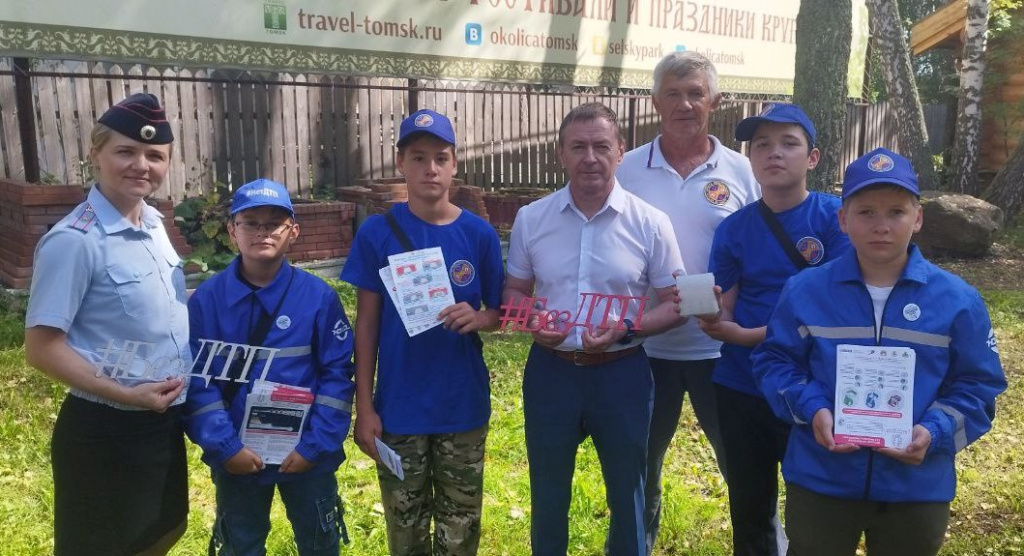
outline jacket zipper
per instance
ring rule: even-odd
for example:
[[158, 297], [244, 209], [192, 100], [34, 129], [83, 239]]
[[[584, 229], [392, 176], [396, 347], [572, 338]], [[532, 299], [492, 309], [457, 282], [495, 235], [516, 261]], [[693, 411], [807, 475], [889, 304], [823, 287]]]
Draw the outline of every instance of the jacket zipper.
[[[865, 292], [869, 294], [869, 299], [873, 323], [875, 324], [875, 345], [880, 346], [881, 334], [884, 327], [884, 318], [888, 304], [895, 292], [895, 287], [899, 284], [898, 280], [890, 292], [883, 306], [882, 316], [883, 322], [877, 321], [875, 316], [873, 300], [865, 285]], [[868, 452], [868, 462], [866, 479], [863, 497], [864, 500], [868, 500], [871, 486], [873, 471], [874, 450]]]

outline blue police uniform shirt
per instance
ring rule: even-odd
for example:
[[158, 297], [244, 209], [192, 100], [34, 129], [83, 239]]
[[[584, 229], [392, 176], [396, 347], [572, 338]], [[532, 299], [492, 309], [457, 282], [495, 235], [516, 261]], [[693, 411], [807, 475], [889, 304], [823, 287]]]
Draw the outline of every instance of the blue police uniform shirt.
[[[490, 392], [489, 377], [477, 335], [462, 335], [438, 326], [410, 338], [379, 276], [379, 269], [388, 265], [388, 256], [405, 251], [388, 226], [384, 216], [369, 217], [357, 231], [349, 256], [340, 277], [358, 288], [375, 292], [383, 298], [378, 351], [377, 377], [374, 404], [388, 433], [411, 435], [464, 432], [486, 425], [490, 415]], [[502, 256], [497, 234], [486, 221], [464, 209], [453, 223], [445, 225], [428, 224], [411, 213], [406, 202], [393, 206], [395, 218], [416, 249], [441, 247], [456, 302], [466, 302], [475, 309], [499, 307], [503, 281]]]
[[[734, 322], [745, 328], [756, 328], [766, 325], [787, 280], [799, 272], [773, 234], [759, 211], [757, 203], [752, 203], [726, 218], [715, 233], [709, 265], [709, 269], [724, 292], [738, 285], [739, 291], [734, 310]], [[810, 192], [807, 198], [794, 208], [775, 214], [793, 244], [813, 267], [847, 253], [850, 246], [848, 237], [840, 230], [837, 213], [842, 204], [838, 197], [818, 192]], [[763, 397], [752, 376], [750, 356], [752, 348], [725, 343], [713, 374], [713, 382], [747, 394]]]
[[[26, 327], [47, 326], [65, 331], [70, 347], [104, 374], [128, 387], [144, 381], [159, 381], [188, 373], [192, 363], [186, 306], [187, 296], [181, 261], [172, 246], [156, 209], [144, 204], [141, 216], [141, 226], [136, 228], [105, 198], [98, 185], [92, 188], [86, 201], [55, 225], [40, 241], [36, 249]], [[71, 393], [82, 398], [122, 409], [141, 409], [124, 405], [72, 388]], [[185, 390], [173, 404], [181, 403], [185, 397]]]

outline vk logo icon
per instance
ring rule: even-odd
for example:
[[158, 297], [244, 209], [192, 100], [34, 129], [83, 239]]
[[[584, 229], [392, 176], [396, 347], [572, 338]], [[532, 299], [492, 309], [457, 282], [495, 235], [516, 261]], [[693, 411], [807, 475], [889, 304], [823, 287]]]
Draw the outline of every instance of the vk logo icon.
[[482, 44], [482, 28], [480, 24], [476, 23], [467, 23], [465, 27], [465, 40], [467, 45], [478, 45]]

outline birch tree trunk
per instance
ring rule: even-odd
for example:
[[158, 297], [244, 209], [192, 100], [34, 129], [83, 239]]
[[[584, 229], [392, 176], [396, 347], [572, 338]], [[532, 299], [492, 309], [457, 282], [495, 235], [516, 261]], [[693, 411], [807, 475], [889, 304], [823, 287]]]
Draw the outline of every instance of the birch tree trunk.
[[972, 195], [978, 194], [977, 174], [978, 154], [982, 125], [981, 104], [983, 77], [985, 65], [984, 58], [988, 25], [989, 0], [968, 0], [965, 45], [963, 51], [954, 149], [951, 161], [949, 190]]
[[1007, 221], [1016, 220], [1024, 203], [1024, 135], [1022, 135], [1021, 140], [982, 196], [985, 200], [1003, 209]]
[[[928, 147], [928, 138], [921, 104], [910, 60], [910, 54], [897, 6], [896, 0], [867, 0], [872, 31], [873, 46], [879, 50], [883, 63], [887, 89], [897, 115], [896, 122], [899, 152], [910, 160], [918, 174], [919, 184], [922, 190], [936, 188], [934, 166]], [[876, 145], [866, 145], [868, 149]]]
[[821, 153], [818, 165], [808, 176], [808, 189], [832, 192], [842, 169], [839, 165], [845, 138], [847, 79], [852, 33], [852, 0], [802, 0], [797, 18], [794, 93], [794, 103], [800, 105], [813, 121], [817, 134], [817, 146]]

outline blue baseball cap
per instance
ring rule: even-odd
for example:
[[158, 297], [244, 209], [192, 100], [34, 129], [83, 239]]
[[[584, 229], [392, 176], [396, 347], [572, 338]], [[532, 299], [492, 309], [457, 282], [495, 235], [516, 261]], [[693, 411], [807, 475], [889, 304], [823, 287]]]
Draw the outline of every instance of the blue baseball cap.
[[398, 148], [404, 147], [416, 134], [423, 133], [431, 134], [449, 144], [455, 145], [456, 139], [453, 127], [450, 120], [445, 116], [430, 109], [423, 109], [412, 114], [403, 120], [400, 126], [400, 134], [397, 144]]
[[914, 195], [920, 197], [917, 175], [908, 159], [886, 148], [878, 148], [860, 157], [850, 164], [845, 170], [842, 193], [842, 198], [845, 200], [867, 186], [881, 183], [894, 185], [905, 189]]
[[294, 218], [294, 212], [289, 193], [283, 185], [268, 179], [259, 179], [244, 185], [234, 192], [230, 213], [232, 216], [239, 212], [250, 209], [265, 206], [277, 207], [285, 210]]
[[816, 143], [816, 130], [810, 119], [799, 106], [792, 104], [772, 103], [765, 106], [759, 115], [743, 119], [737, 126], [735, 132], [735, 138], [740, 141], [751, 141], [757, 128], [761, 123], [768, 122], [797, 124], [803, 128], [810, 140], [810, 146], [814, 147]]

